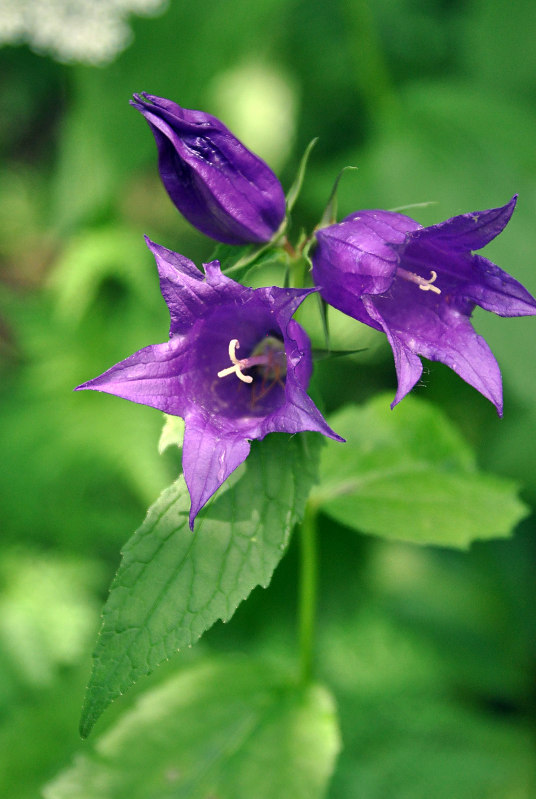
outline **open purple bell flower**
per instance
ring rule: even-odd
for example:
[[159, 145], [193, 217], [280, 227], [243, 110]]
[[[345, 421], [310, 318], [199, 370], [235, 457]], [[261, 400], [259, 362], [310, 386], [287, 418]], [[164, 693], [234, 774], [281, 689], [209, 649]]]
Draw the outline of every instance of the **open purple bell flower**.
[[502, 231], [511, 217], [517, 200], [516, 195], [503, 207], [453, 217], [439, 224], [424, 228], [412, 219], [400, 213], [377, 210], [367, 210], [353, 213], [341, 222], [319, 230], [316, 234], [318, 245], [313, 256], [313, 278], [324, 299], [337, 309], [386, 334], [393, 351], [398, 380], [398, 389], [392, 406], [398, 403], [414, 386], [421, 376], [423, 367], [419, 355], [445, 363], [493, 403], [502, 416], [502, 383], [499, 367], [488, 345], [473, 329], [469, 318], [476, 305], [505, 317], [536, 314], [536, 300], [520, 283], [487, 259], [472, 252], [482, 248]]
[[168, 342], [146, 347], [112, 367], [103, 374], [79, 386], [76, 390], [91, 389], [105, 392], [185, 418], [185, 429], [182, 458], [184, 477], [191, 497], [190, 528], [199, 511], [226, 479], [248, 456], [251, 440], [264, 438], [270, 432], [296, 433], [307, 430], [316, 431], [336, 440], [343, 440], [332, 431], [306, 392], [312, 369], [310, 342], [306, 333], [291, 317], [311, 290], [285, 289], [276, 287], [252, 289], [243, 286], [222, 274], [217, 261], [204, 265], [205, 277], [187, 258], [145, 239], [155, 256], [159, 274], [161, 291], [170, 311], [170, 338]]
[[161, 179], [172, 201], [184, 217], [201, 232], [218, 241], [232, 245], [269, 242], [279, 229], [285, 216], [286, 204], [283, 190], [276, 176], [264, 161], [250, 151], [216, 118], [207, 113], [182, 108], [174, 102], [148, 94], [135, 94], [131, 104], [141, 112], [151, 127], [157, 146]]

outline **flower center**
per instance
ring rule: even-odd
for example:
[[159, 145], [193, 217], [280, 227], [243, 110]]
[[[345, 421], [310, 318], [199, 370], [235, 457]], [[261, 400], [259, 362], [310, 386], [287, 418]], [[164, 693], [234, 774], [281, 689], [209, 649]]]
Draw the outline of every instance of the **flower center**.
[[398, 266], [397, 271], [397, 275], [410, 282], [412, 282], [418, 285], [419, 289], [423, 291], [431, 291], [437, 294], [441, 294], [441, 290], [434, 284], [437, 278], [437, 273], [435, 270], [431, 270], [431, 277], [428, 279], [423, 278], [417, 274], [406, 270]]
[[237, 358], [236, 351], [240, 346], [238, 339], [231, 339], [228, 348], [229, 358], [232, 365], [217, 372], [218, 378], [223, 378], [234, 373], [238, 379], [245, 383], [252, 383], [254, 378], [250, 375], [243, 374], [243, 370], [256, 366], [262, 367], [263, 383], [270, 378], [275, 382], [279, 382], [281, 377], [286, 374], [286, 359], [283, 342], [271, 336], [267, 336], [255, 348], [250, 357], [242, 359]]

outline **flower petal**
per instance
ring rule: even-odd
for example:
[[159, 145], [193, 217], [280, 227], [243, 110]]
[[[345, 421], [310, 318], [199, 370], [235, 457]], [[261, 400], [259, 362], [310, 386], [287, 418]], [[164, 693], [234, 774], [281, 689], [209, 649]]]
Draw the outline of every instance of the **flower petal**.
[[381, 294], [388, 290], [395, 273], [399, 260], [397, 250], [391, 245], [404, 243], [407, 232], [420, 227], [412, 220], [400, 214], [381, 211], [362, 211], [348, 217], [340, 223], [319, 230], [316, 235], [318, 245], [313, 255], [313, 278], [326, 300], [342, 310], [341, 305], [347, 306], [349, 298], [344, 295], [349, 293], [354, 297], [360, 297], [364, 294]]
[[[374, 305], [377, 320], [381, 322], [393, 349], [397, 363], [397, 373], [402, 381], [395, 402], [400, 400], [416, 382], [417, 368], [415, 361], [409, 357], [408, 352], [446, 364], [495, 405], [499, 415], [502, 415], [502, 382], [499, 367], [486, 341], [474, 331], [469, 316], [454, 303], [448, 305], [439, 298], [427, 298], [423, 302], [411, 297], [413, 287], [399, 281], [391, 298], [369, 298], [366, 307], [372, 315], [370, 306]], [[413, 384], [407, 387], [414, 380]]]
[[138, 351], [129, 357], [113, 366], [101, 375], [78, 386], [75, 391], [87, 389], [101, 391], [141, 404], [156, 408], [168, 414], [183, 416], [185, 409], [185, 398], [180, 390], [181, 377], [188, 372], [190, 355], [185, 346], [185, 341], [177, 338], [170, 342], [149, 346]]
[[408, 347], [397, 333], [389, 327], [376, 307], [372, 298], [364, 297], [363, 302], [364, 306], [370, 316], [385, 333], [393, 352], [398, 382], [397, 392], [391, 405], [392, 409], [407, 395], [421, 378], [423, 367], [420, 358]]
[[204, 416], [194, 412], [185, 417], [185, 428], [182, 463], [185, 480], [191, 499], [191, 506], [189, 518], [190, 529], [193, 529], [195, 519], [199, 511], [229, 476], [247, 457], [250, 451], [250, 442], [239, 433], [230, 433], [222, 434], [213, 423]]
[[536, 299], [525, 289], [523, 285], [490, 261], [479, 255], [474, 255], [473, 260], [473, 266], [476, 273], [474, 282], [463, 286], [463, 291], [466, 296], [481, 307], [504, 317], [512, 317], [536, 314]]
[[221, 274], [218, 260], [204, 266], [207, 271], [206, 280], [202, 272], [188, 259], [158, 244], [145, 237], [148, 246], [154, 254], [159, 274], [161, 292], [168, 306], [171, 318], [170, 335], [187, 333], [192, 327], [194, 323], [223, 299], [228, 303], [245, 301], [251, 295], [253, 290], [243, 286]]
[[508, 203], [501, 207], [459, 215], [433, 226], [423, 228], [412, 235], [413, 240], [434, 245], [441, 249], [463, 251], [468, 252], [482, 248], [502, 232], [512, 216], [517, 200], [516, 194]]

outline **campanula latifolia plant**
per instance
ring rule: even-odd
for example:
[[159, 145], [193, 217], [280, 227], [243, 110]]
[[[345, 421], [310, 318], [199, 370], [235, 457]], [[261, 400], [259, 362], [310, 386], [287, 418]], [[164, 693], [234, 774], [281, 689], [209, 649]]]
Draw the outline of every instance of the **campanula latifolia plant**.
[[[190, 752], [190, 739], [183, 739], [184, 758], [176, 768], [177, 796], [187, 796], [205, 760], [211, 764], [195, 796], [248, 799], [258, 794], [245, 777], [252, 763], [241, 764], [240, 756], [263, 764], [263, 797], [281, 798], [278, 768], [256, 760], [265, 748], [266, 721], [290, 776], [287, 796], [323, 796], [340, 747], [336, 710], [328, 689], [315, 681], [316, 539], [330, 517], [359, 532], [420, 545], [467, 548], [474, 540], [508, 536], [526, 511], [510, 482], [479, 472], [462, 439], [439, 410], [425, 400], [410, 397], [391, 411], [387, 396], [372, 397], [363, 405], [351, 404], [324, 418], [321, 398], [311, 383], [314, 357], [337, 357], [341, 381], [347, 382], [344, 353], [332, 351], [329, 338], [330, 306], [385, 335], [394, 355], [398, 386], [393, 407], [413, 389], [424, 370], [419, 356], [446, 364], [503, 412], [500, 368], [485, 341], [473, 329], [470, 316], [477, 305], [502, 317], [536, 314], [536, 301], [523, 286], [478, 252], [504, 230], [514, 210], [516, 197], [500, 208], [460, 215], [426, 228], [404, 214], [383, 210], [359, 210], [336, 223], [331, 198], [319, 226], [308, 233], [293, 231], [291, 213], [303, 183], [310, 147], [286, 196], [276, 175], [216, 118], [152, 95], [137, 94], [132, 104], [147, 120], [156, 140], [160, 176], [176, 208], [200, 231], [220, 243], [201, 270], [185, 256], [146, 240], [156, 260], [162, 293], [171, 317], [168, 342], [147, 346], [77, 388], [104, 391], [166, 413], [165, 438], [182, 449], [182, 475], [158, 498], [127, 547], [107, 602], [81, 722], [84, 737], [109, 703], [174, 653], [195, 643], [217, 620], [227, 621], [256, 585], [267, 586], [295, 527], [299, 534], [298, 656], [289, 651], [290, 670], [246, 661], [217, 661], [193, 671], [160, 705], [177, 714], [178, 732], [186, 709], [214, 721], [200, 736], [203, 746]], [[303, 325], [292, 317], [309, 304], [312, 332], [325, 346], [315, 350]], [[212, 694], [224, 703], [236, 700], [225, 719], [207, 711]], [[210, 743], [212, 734], [232, 743], [232, 751]], [[281, 280], [273, 286], [274, 263]]]

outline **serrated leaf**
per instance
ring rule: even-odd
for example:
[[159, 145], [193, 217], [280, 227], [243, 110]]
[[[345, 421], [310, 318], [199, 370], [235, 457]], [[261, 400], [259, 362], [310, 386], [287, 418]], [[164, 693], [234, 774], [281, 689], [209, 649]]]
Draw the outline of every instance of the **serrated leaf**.
[[517, 498], [517, 485], [512, 481], [478, 471], [469, 448], [448, 420], [437, 408], [409, 396], [391, 412], [388, 397], [381, 396], [362, 407], [347, 407], [329, 420], [332, 427], [348, 441], [345, 447], [333, 447], [329, 441], [321, 460], [321, 479], [313, 494], [314, 499], [326, 513], [341, 523], [365, 533], [414, 543], [466, 548], [475, 540], [509, 536], [515, 524], [527, 514], [527, 507]]
[[303, 433], [292, 437], [274, 433], [261, 442], [254, 442], [246, 463], [236, 471], [199, 515], [193, 534], [188, 527], [189, 496], [182, 476], [165, 491], [149, 511], [145, 521], [124, 548], [123, 559], [103, 612], [103, 622], [94, 657], [94, 666], [81, 719], [81, 735], [86, 736], [106, 706], [139, 679], [181, 648], [192, 645], [216, 620], [229, 620], [239, 604], [258, 585], [266, 587], [287, 546], [293, 526], [301, 518], [311, 486], [315, 479], [321, 436]]
[[334, 704], [328, 692], [319, 685], [297, 686], [279, 671], [264, 664], [235, 658], [198, 663], [149, 693], [106, 734], [97, 741], [94, 754], [78, 757], [73, 766], [62, 773], [43, 790], [45, 799], [169, 799], [253, 799], [280, 799], [286, 795], [295, 799], [320, 799], [324, 794], [339, 748], [339, 737]]

